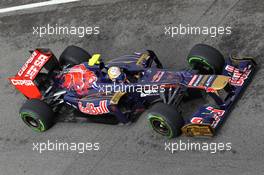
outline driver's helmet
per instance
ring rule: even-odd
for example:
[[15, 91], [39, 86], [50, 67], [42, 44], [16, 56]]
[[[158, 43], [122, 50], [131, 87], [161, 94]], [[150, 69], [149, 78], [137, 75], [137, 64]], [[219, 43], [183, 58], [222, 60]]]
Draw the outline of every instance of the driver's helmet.
[[125, 81], [126, 76], [125, 75], [121, 70], [120, 68], [116, 66], [113, 66], [109, 68], [108, 71], [108, 75], [111, 80], [117, 82], [121, 82]]

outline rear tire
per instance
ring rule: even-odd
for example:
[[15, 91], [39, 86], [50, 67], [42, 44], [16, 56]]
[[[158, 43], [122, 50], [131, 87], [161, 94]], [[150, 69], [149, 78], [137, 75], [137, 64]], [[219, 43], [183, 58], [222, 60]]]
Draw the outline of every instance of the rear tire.
[[59, 59], [60, 65], [63, 66], [69, 65], [71, 66], [80, 64], [84, 62], [87, 62], [91, 57], [91, 56], [88, 52], [83, 49], [79, 47], [75, 46], [71, 45], [73, 46], [69, 46], [64, 50]]
[[181, 129], [184, 124], [184, 121], [182, 117], [179, 112], [171, 106], [160, 102], [155, 104], [148, 110], [146, 115], [149, 123], [150, 123], [150, 125], [154, 131], [164, 136], [169, 138], [173, 138], [180, 135], [181, 133]]
[[25, 123], [32, 129], [35, 131], [42, 132], [46, 131], [47, 130], [52, 127], [55, 121], [54, 118], [54, 113], [49, 105], [44, 102], [40, 100], [36, 99], [30, 99], [32, 100], [28, 100], [24, 103], [19, 112], [20, 116], [24, 122]]
[[191, 49], [187, 58], [188, 63], [192, 66], [192, 68], [199, 71], [199, 73], [204, 74], [221, 74], [224, 66], [225, 64], [225, 60], [222, 54], [216, 49], [208, 45], [204, 44], [197, 44]]

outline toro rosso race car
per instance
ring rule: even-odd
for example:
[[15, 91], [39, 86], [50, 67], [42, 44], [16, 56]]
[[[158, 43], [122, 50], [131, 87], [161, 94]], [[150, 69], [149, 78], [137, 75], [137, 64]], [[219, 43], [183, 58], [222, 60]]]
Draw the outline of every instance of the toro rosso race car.
[[[180, 71], [164, 69], [161, 63], [153, 51], [149, 50], [143, 53], [135, 53], [131, 55], [126, 55], [111, 60], [106, 63], [103, 62], [100, 54], [95, 54], [91, 56], [87, 51], [75, 46], [70, 46], [65, 49], [58, 61], [52, 52], [48, 49], [36, 49], [15, 76], [9, 78], [10, 82], [28, 99], [21, 108], [19, 113], [21, 118], [28, 126], [34, 130], [42, 132], [47, 130], [57, 121], [58, 115], [64, 116], [70, 113], [75, 113], [71, 117], [72, 120], [76, 119], [76, 114], [92, 121], [105, 122], [110, 121], [116, 123], [128, 123], [136, 120], [137, 116], [144, 115], [152, 128], [158, 133], [169, 138], [175, 137], [183, 133], [188, 136], [213, 136], [216, 130], [220, 127], [236, 101], [241, 95], [241, 93], [250, 81], [256, 69], [256, 62], [251, 58], [238, 58], [232, 55], [226, 60], [219, 51], [212, 47], [204, 44], [197, 44], [191, 50], [187, 58], [190, 68]], [[183, 116], [179, 105], [186, 99], [192, 99], [196, 92], [212, 99], [210, 104], [201, 105], [196, 112], [189, 116]]]

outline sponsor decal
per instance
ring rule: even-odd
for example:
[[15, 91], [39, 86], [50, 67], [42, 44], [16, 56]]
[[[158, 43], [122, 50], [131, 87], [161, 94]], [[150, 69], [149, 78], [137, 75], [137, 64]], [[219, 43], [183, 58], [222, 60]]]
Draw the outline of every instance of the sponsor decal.
[[191, 86], [192, 86], [192, 85], [198, 76], [196, 75], [194, 75], [188, 85]]
[[164, 74], [164, 72], [162, 71], [157, 71], [157, 73], [153, 76], [152, 81], [153, 82], [159, 82], [162, 77]]
[[48, 60], [49, 56], [44, 55], [40, 53], [39, 55], [37, 52], [38, 51], [34, 51], [30, 57], [27, 61], [18, 72], [18, 76], [22, 76], [24, 73], [24, 77], [28, 78], [32, 80], [34, 79], [37, 74], [46, 62]]
[[44, 64], [45, 64], [49, 57], [45, 55], [41, 55], [43, 54], [39, 55], [40, 56], [36, 58], [34, 62], [28, 70], [25, 75], [25, 77], [29, 77], [31, 80], [35, 78], [36, 75], [40, 70]]
[[26, 73], [24, 77], [26, 77], [32, 79], [34, 78], [37, 73], [38, 73], [39, 69], [37, 69], [33, 64], [28, 70]]
[[198, 124], [202, 124], [203, 120], [203, 118], [199, 117], [194, 117], [191, 119], [191, 123]]
[[194, 75], [191, 80], [188, 84], [188, 86], [190, 86], [198, 88], [207, 89], [208, 86], [209, 88], [215, 79], [217, 77], [214, 75]]
[[202, 79], [203, 77], [203, 75], [199, 75], [197, 79], [193, 85], [194, 86], [198, 86], [198, 85]]
[[218, 124], [220, 121], [222, 116], [224, 115], [225, 111], [225, 110], [216, 109], [210, 106], [209, 105], [206, 109], [210, 111], [210, 113], [213, 113], [213, 118], [215, 119], [211, 125], [214, 129]]
[[209, 76], [210, 75], [204, 75], [198, 85], [199, 86], [204, 86], [204, 85], [207, 80]]
[[104, 100], [99, 102], [99, 106], [95, 107], [94, 103], [86, 103], [86, 104], [85, 108], [82, 103], [83, 102], [78, 102], [78, 106], [81, 112], [92, 115], [98, 115], [102, 114], [109, 113], [109, 111], [107, 107], [107, 100]]
[[239, 69], [234, 67], [235, 66], [227, 65], [224, 69], [233, 74], [232, 75], [232, 76], [229, 81], [230, 81], [230, 84], [234, 86], [241, 86], [245, 83], [244, 82], [248, 77], [251, 72], [251, 70], [250, 70], [248, 66], [248, 68], [244, 68], [244, 70], [240, 71]]
[[199, 75], [197, 79], [194, 83], [193, 86], [198, 86], [199, 82], [202, 80], [203, 76], [204, 75]]
[[[213, 129], [214, 128], [215, 128], [221, 120], [221, 119], [225, 112], [225, 110], [216, 109], [210, 106], [209, 106], [205, 109], [209, 111], [209, 112], [210, 113], [206, 112], [202, 114], [213, 114], [212, 118], [214, 119], [214, 120], [211, 125]], [[196, 124], [202, 124], [203, 122], [203, 117], [193, 117], [190, 122]]]
[[216, 76], [212, 75], [214, 76], [209, 76], [209, 77], [206, 82], [205, 85], [206, 86], [208, 87], [211, 86], [212, 83]]
[[32, 80], [19, 80], [11, 79], [11, 81], [14, 86], [18, 85], [33, 86], [34, 86], [34, 82], [33, 84]]
[[28, 67], [28, 65], [32, 62], [34, 58], [37, 54], [37, 53], [38, 52], [34, 51], [27, 61], [22, 67], [19, 71], [18, 74], [19, 76], [23, 76], [22, 75]]

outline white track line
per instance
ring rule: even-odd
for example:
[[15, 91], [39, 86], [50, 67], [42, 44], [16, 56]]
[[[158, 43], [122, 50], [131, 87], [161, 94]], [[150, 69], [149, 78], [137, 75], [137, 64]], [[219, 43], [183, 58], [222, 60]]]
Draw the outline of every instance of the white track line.
[[0, 13], [3, 13], [15, 11], [27, 9], [39, 7], [51, 5], [60, 4], [74, 2], [81, 1], [79, 0], [51, 0], [49, 1], [42, 2], [36, 3], [34, 3], [23, 5], [11, 7], [0, 9]]

